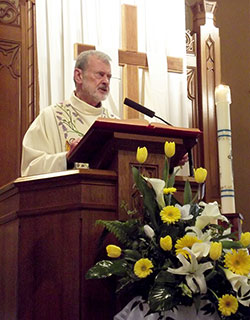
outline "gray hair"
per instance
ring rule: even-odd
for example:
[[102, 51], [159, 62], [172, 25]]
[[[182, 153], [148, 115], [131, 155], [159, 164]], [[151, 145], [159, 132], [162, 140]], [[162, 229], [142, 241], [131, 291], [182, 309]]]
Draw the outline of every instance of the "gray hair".
[[75, 65], [75, 68], [78, 68], [82, 70], [83, 71], [85, 71], [87, 66], [89, 57], [91, 56], [95, 56], [99, 59], [105, 63], [110, 64], [111, 58], [106, 54], [100, 51], [94, 50], [88, 50], [80, 53], [77, 58]]

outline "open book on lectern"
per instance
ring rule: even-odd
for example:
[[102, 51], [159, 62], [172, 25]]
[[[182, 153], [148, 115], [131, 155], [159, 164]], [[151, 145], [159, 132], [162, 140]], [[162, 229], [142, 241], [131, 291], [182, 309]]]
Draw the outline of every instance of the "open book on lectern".
[[111, 162], [116, 153], [120, 150], [134, 151], [136, 156], [137, 147], [147, 147], [149, 153], [164, 154], [164, 141], [174, 141], [176, 145], [176, 154], [171, 160], [173, 165], [177, 165], [179, 161], [186, 153], [190, 151], [197, 142], [198, 137], [202, 134], [200, 130], [195, 128], [185, 128], [169, 126], [165, 124], [157, 123], [150, 123], [146, 120], [142, 119], [128, 119], [124, 120], [114, 119], [98, 118], [93, 124], [83, 138], [72, 152], [68, 160], [71, 162], [75, 162], [88, 163], [90, 168], [97, 169], [108, 169]]

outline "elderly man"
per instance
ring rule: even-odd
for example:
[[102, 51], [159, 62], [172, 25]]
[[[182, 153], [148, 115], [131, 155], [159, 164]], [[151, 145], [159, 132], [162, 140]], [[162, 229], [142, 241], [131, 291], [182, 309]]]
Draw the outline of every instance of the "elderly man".
[[34, 121], [26, 133], [23, 140], [23, 145], [21, 171], [22, 176], [54, 172], [66, 170], [69, 166], [67, 159], [71, 151], [98, 117], [114, 118], [114, 115], [111, 114], [102, 106], [101, 101], [105, 100], [109, 93], [111, 74], [110, 57], [100, 51], [90, 50], [81, 53], [78, 57], [75, 65], [74, 74], [75, 90], [69, 100], [45, 108]]

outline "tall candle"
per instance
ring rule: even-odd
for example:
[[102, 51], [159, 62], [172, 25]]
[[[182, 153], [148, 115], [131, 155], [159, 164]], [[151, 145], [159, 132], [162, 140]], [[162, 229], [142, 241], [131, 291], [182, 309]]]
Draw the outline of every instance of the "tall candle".
[[219, 161], [220, 181], [221, 203], [221, 209], [222, 213], [235, 213], [235, 206], [234, 183], [233, 179], [232, 156], [231, 127], [230, 114], [231, 95], [229, 86], [223, 85], [218, 85], [215, 90], [215, 100], [217, 115], [217, 131], [218, 143]]

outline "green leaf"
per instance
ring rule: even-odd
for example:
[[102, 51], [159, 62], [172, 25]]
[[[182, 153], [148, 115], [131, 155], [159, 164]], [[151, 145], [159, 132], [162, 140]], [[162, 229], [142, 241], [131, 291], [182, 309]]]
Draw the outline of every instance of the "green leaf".
[[174, 274], [172, 274], [168, 272], [164, 271], [160, 271], [158, 275], [156, 276], [155, 281], [157, 283], [165, 283], [172, 284], [176, 283], [176, 280]]
[[175, 178], [177, 174], [179, 171], [179, 169], [178, 169], [172, 173], [169, 179], [168, 183], [168, 187], [173, 187], [175, 183]]
[[126, 245], [131, 242], [131, 232], [132, 230], [135, 234], [135, 230], [138, 221], [136, 219], [133, 219], [123, 222], [115, 220], [116, 221], [104, 220], [97, 220], [96, 223], [97, 224], [104, 226], [109, 232], [113, 233], [118, 240], [122, 243]]
[[143, 197], [144, 205], [146, 210], [149, 215], [150, 220], [154, 229], [158, 230], [158, 223], [156, 218], [156, 214], [159, 210], [158, 203], [157, 204], [155, 193], [152, 187], [149, 186], [143, 177], [139, 174], [139, 170], [133, 166], [132, 170], [133, 176], [137, 187], [141, 193]]
[[87, 271], [85, 278], [88, 279], [100, 279], [109, 277], [112, 275], [112, 271], [113, 262], [109, 260], [104, 260], [97, 262], [94, 266]]
[[184, 205], [186, 204], [190, 204], [192, 200], [192, 192], [190, 182], [187, 180], [186, 179], [184, 190]]
[[139, 191], [143, 194], [144, 194], [144, 178], [143, 180], [139, 172], [139, 171], [136, 167], [132, 167], [132, 172], [134, 181]]
[[126, 260], [130, 260], [135, 262], [140, 259], [141, 259], [141, 255], [137, 250], [133, 250], [127, 249], [125, 250], [123, 250], [124, 256]]
[[113, 275], [122, 276], [126, 274], [128, 267], [128, 265], [125, 259], [120, 259], [112, 261], [108, 260], [103, 260], [98, 262], [91, 268], [87, 271], [85, 278], [88, 279], [101, 279], [109, 277]]
[[242, 244], [238, 241], [237, 242], [235, 241], [231, 241], [223, 240], [225, 241], [221, 241], [223, 249], [233, 249], [242, 248]]
[[122, 276], [126, 274], [127, 273], [128, 265], [125, 259], [121, 259], [117, 260], [114, 260], [111, 266], [110, 267], [110, 272], [114, 275], [118, 276]]
[[174, 295], [175, 288], [171, 289], [172, 288], [166, 287], [156, 286], [151, 290], [148, 298], [149, 302], [150, 309], [154, 312], [159, 312], [163, 310], [169, 310], [173, 308], [175, 306]]

